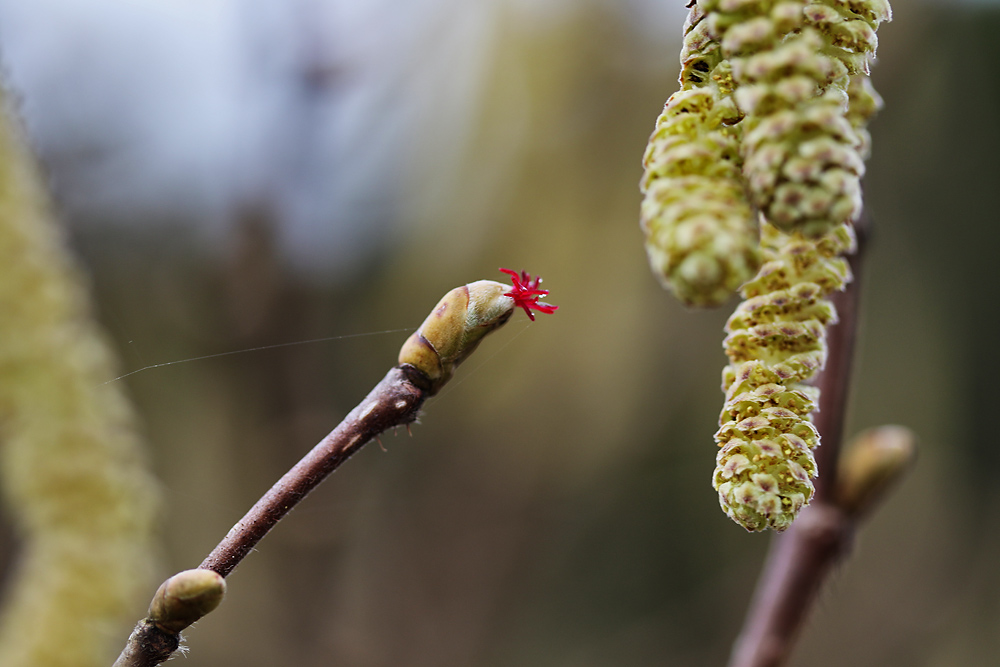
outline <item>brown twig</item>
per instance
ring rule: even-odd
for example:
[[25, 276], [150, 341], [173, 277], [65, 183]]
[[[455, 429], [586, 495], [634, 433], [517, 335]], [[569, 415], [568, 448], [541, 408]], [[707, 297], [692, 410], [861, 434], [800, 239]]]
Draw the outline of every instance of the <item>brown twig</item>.
[[199, 568], [215, 571], [224, 577], [229, 575], [232, 571], [270, 529], [327, 476], [365, 444], [387, 429], [414, 422], [426, 396], [425, 390], [419, 387], [427, 381], [417, 376], [419, 372], [407, 366], [393, 368], [357, 407], [328, 435], [279, 480], [247, 513], [229, 532], [202, 563]]
[[855, 346], [858, 331], [860, 294], [863, 276], [863, 260], [867, 245], [869, 225], [865, 217], [856, 225], [857, 251], [848, 258], [854, 279], [844, 291], [834, 294], [831, 299], [837, 311], [839, 320], [828, 332], [828, 361], [816, 384], [820, 391], [821, 410], [816, 415], [815, 424], [821, 435], [822, 446], [816, 449], [817, 468], [821, 471], [816, 483], [816, 501], [826, 501], [830, 499], [836, 480], [837, 463], [844, 438], [844, 425], [852, 375]]
[[449, 291], [399, 351], [398, 364], [341, 423], [290, 470], [236, 524], [197, 569], [181, 573], [165, 581], [151, 603], [149, 615], [137, 625], [114, 667], [151, 667], [165, 661], [178, 646], [181, 631], [216, 607], [225, 591], [225, 579], [272, 527], [334, 470], [368, 442], [387, 429], [414, 422], [424, 401], [443, 387], [460, 364], [479, 346], [485, 336], [508, 322], [516, 308], [522, 308], [533, 321], [532, 310], [552, 314], [559, 307], [538, 301], [549, 292], [538, 287], [542, 278], [506, 269], [499, 269], [512, 277], [513, 286], [483, 279]]
[[828, 333], [828, 363], [818, 381], [822, 410], [817, 414], [816, 425], [822, 437], [822, 446], [817, 449], [817, 466], [820, 472], [814, 499], [787, 531], [774, 537], [741, 633], [734, 646], [730, 667], [776, 667], [786, 661], [818, 592], [833, 566], [849, 551], [859, 516], [846, 512], [834, 500], [837, 481], [837, 463], [843, 438], [844, 422], [858, 322], [859, 293], [861, 284], [861, 262], [866, 244], [867, 225], [858, 225], [858, 252], [850, 258], [854, 280], [845, 291], [833, 296], [840, 320]]
[[180, 633], [164, 630], [148, 618], [144, 618], [136, 625], [124, 648], [112, 667], [154, 667], [166, 661], [178, 649], [180, 642]]
[[[368, 442], [387, 429], [414, 422], [423, 403], [429, 394], [428, 378], [422, 372], [408, 365], [402, 365], [393, 368], [355, 409], [271, 488], [229, 532], [194, 573], [210, 571], [224, 577], [229, 575], [271, 528], [326, 477]], [[214, 604], [201, 606], [193, 614], [190, 605], [165, 606], [159, 602], [175, 576], [164, 583], [151, 605], [149, 616], [136, 626], [114, 667], [152, 667], [166, 661], [178, 647], [182, 630], [209, 611], [221, 600], [221, 591]]]
[[782, 665], [789, 656], [795, 639], [826, 577], [839, 560], [848, 554], [859, 523], [867, 517], [887, 490], [899, 479], [915, 458], [915, 435], [902, 426], [883, 426], [866, 431], [853, 439], [832, 471], [838, 477], [832, 494], [808, 507], [785, 534], [774, 541], [741, 637], [734, 652], [732, 664], [742, 666]]

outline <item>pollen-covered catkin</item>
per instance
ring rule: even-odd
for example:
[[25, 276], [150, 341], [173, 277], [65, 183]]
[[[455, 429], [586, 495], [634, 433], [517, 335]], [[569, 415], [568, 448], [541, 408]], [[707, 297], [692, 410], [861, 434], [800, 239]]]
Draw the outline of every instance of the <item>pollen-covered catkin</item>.
[[794, 230], [815, 238], [840, 224], [854, 219], [860, 213], [864, 142], [846, 118], [851, 77], [868, 73], [868, 63], [877, 48], [876, 27], [892, 17], [886, 0], [698, 0], [707, 12], [710, 35], [721, 43], [722, 56], [731, 59], [736, 101], [744, 115], [743, 169], [752, 198], [770, 223], [785, 231]]
[[766, 260], [756, 276], [740, 290], [745, 299], [727, 322], [724, 346], [730, 361], [722, 376], [726, 399], [715, 438], [720, 448], [713, 480], [722, 508], [732, 519], [751, 531], [787, 528], [802, 507], [812, 499], [817, 466], [811, 450], [819, 444], [819, 435], [809, 418], [818, 398], [818, 390], [804, 384], [824, 365], [826, 357], [826, 329], [836, 321], [836, 311], [827, 296], [850, 282], [849, 264], [839, 255], [853, 251], [855, 243], [852, 227], [844, 223], [818, 239], [807, 239], [798, 234], [788, 235], [764, 223], [761, 241]]
[[741, 116], [732, 97], [732, 81], [729, 62], [721, 56], [719, 42], [708, 35], [705, 11], [695, 5], [688, 16], [681, 59], [680, 90], [669, 98], [652, 134], [644, 158], [645, 173], [640, 186], [645, 195], [641, 210], [641, 223], [646, 236], [646, 251], [655, 274], [681, 301], [694, 306], [717, 306], [731, 296], [754, 272], [759, 264], [756, 214], [748, 202], [742, 180], [739, 149]]

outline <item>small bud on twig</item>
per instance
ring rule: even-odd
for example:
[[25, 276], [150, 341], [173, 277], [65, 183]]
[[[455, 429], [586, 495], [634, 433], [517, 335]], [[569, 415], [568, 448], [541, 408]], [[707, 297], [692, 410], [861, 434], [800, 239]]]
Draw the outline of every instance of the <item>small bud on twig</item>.
[[549, 291], [540, 289], [541, 277], [533, 278], [526, 272], [517, 273], [508, 269], [499, 269], [512, 277], [513, 287], [489, 280], [481, 280], [453, 289], [445, 295], [418, 329], [401, 347], [398, 361], [400, 365], [409, 365], [423, 372], [430, 381], [427, 395], [434, 395], [450, 380], [456, 368], [474, 351], [485, 336], [507, 322], [517, 307], [523, 308], [531, 320], [535, 320], [531, 310], [547, 313], [553, 313], [558, 307], [539, 301], [539, 297], [547, 295]]
[[203, 569], [191, 569], [179, 573], [162, 582], [149, 607], [148, 618], [164, 629], [173, 632], [180, 632], [213, 610], [222, 602], [226, 589], [225, 579], [214, 571]]
[[915, 459], [916, 453], [915, 436], [912, 431], [902, 426], [888, 425], [865, 431], [854, 439], [843, 451], [839, 460], [837, 482], [834, 492], [834, 500], [841, 509], [852, 517], [860, 517], [868, 514], [885, 493], [901, 476]]

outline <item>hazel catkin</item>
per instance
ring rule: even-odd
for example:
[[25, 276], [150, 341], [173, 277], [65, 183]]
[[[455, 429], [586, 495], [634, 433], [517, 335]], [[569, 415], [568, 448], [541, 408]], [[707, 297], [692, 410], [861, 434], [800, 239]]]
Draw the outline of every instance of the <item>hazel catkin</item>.
[[741, 174], [742, 162], [739, 151], [741, 115], [732, 97], [732, 80], [729, 63], [722, 55], [718, 41], [708, 35], [706, 13], [695, 5], [688, 16], [681, 60], [680, 90], [668, 99], [647, 147], [644, 159], [645, 172], [640, 186], [645, 196], [641, 208], [641, 224], [646, 236], [647, 255], [656, 276], [684, 303], [694, 306], [716, 306], [728, 299], [759, 265], [756, 213], [747, 200]]

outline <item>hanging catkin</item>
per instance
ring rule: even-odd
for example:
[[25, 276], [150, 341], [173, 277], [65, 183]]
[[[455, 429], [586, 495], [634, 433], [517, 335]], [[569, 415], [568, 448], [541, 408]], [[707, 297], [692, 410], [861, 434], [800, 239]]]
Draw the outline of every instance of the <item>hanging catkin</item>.
[[867, 78], [877, 45], [875, 28], [892, 17], [887, 0], [697, 0], [685, 25], [680, 91], [669, 98], [644, 155], [642, 222], [649, 259], [660, 280], [689, 305], [718, 305], [738, 287], [745, 300], [727, 322], [725, 348], [730, 361], [724, 372], [725, 403], [716, 440], [720, 447], [713, 481], [725, 512], [748, 530], [785, 529], [813, 496], [816, 465], [812, 452], [821, 439], [810, 419], [819, 402], [819, 391], [806, 384], [825, 365], [827, 328], [836, 321], [836, 311], [827, 297], [851, 281], [844, 254], [854, 252], [853, 222], [861, 212], [861, 178], [872, 141], [864, 125], [882, 104]]
[[685, 25], [684, 46], [681, 55], [681, 89], [668, 99], [643, 157], [646, 170], [640, 186], [645, 194], [640, 213], [648, 257], [655, 274], [681, 301], [694, 306], [717, 306], [731, 296], [754, 272], [759, 264], [756, 215], [747, 201], [742, 180], [739, 148], [741, 115], [732, 97], [732, 80], [729, 62], [722, 57], [719, 43], [708, 34], [705, 11], [695, 5]]
[[121, 384], [105, 384], [116, 373], [112, 352], [92, 318], [83, 279], [70, 257], [62, 233], [51, 217], [39, 174], [0, 91], [0, 396], [0, 491], [20, 543], [16, 565], [6, 586], [0, 620], [0, 664], [4, 667], [98, 667], [106, 664], [144, 585], [152, 564], [152, 526], [157, 487], [147, 469], [132, 410]]
[[853, 251], [854, 237], [849, 225], [842, 225], [816, 241], [782, 233], [770, 225], [764, 225], [762, 243], [766, 260], [755, 278], [740, 290], [745, 299], [727, 321], [724, 347], [731, 363], [724, 369], [723, 382], [726, 398], [715, 439], [720, 447], [713, 481], [725, 512], [748, 530], [785, 529], [812, 496], [816, 465], [811, 450], [819, 444], [819, 436], [809, 418], [818, 397], [818, 390], [804, 384], [823, 366], [826, 358], [826, 327], [836, 321], [836, 311], [826, 296], [845, 287], [851, 275], [843, 253]]
[[727, 394], [716, 439], [720, 447], [713, 482], [725, 513], [749, 530], [785, 529], [814, 494], [812, 479], [818, 474], [812, 452], [821, 438], [810, 420], [820, 398], [818, 390], [805, 384], [826, 364], [826, 329], [836, 321], [836, 310], [826, 297], [851, 281], [847, 261], [840, 256], [854, 251], [852, 221], [861, 211], [860, 179], [871, 144], [865, 124], [881, 103], [868, 80], [868, 64], [876, 48], [875, 27], [891, 15], [884, 0], [805, 2], [790, 1], [704, 0], [711, 34], [721, 41], [723, 54], [732, 59], [736, 101], [744, 114], [744, 176], [764, 219], [761, 243], [766, 260], [755, 278], [741, 288], [745, 300], [728, 321], [724, 345], [731, 364], [724, 370], [723, 387]]

